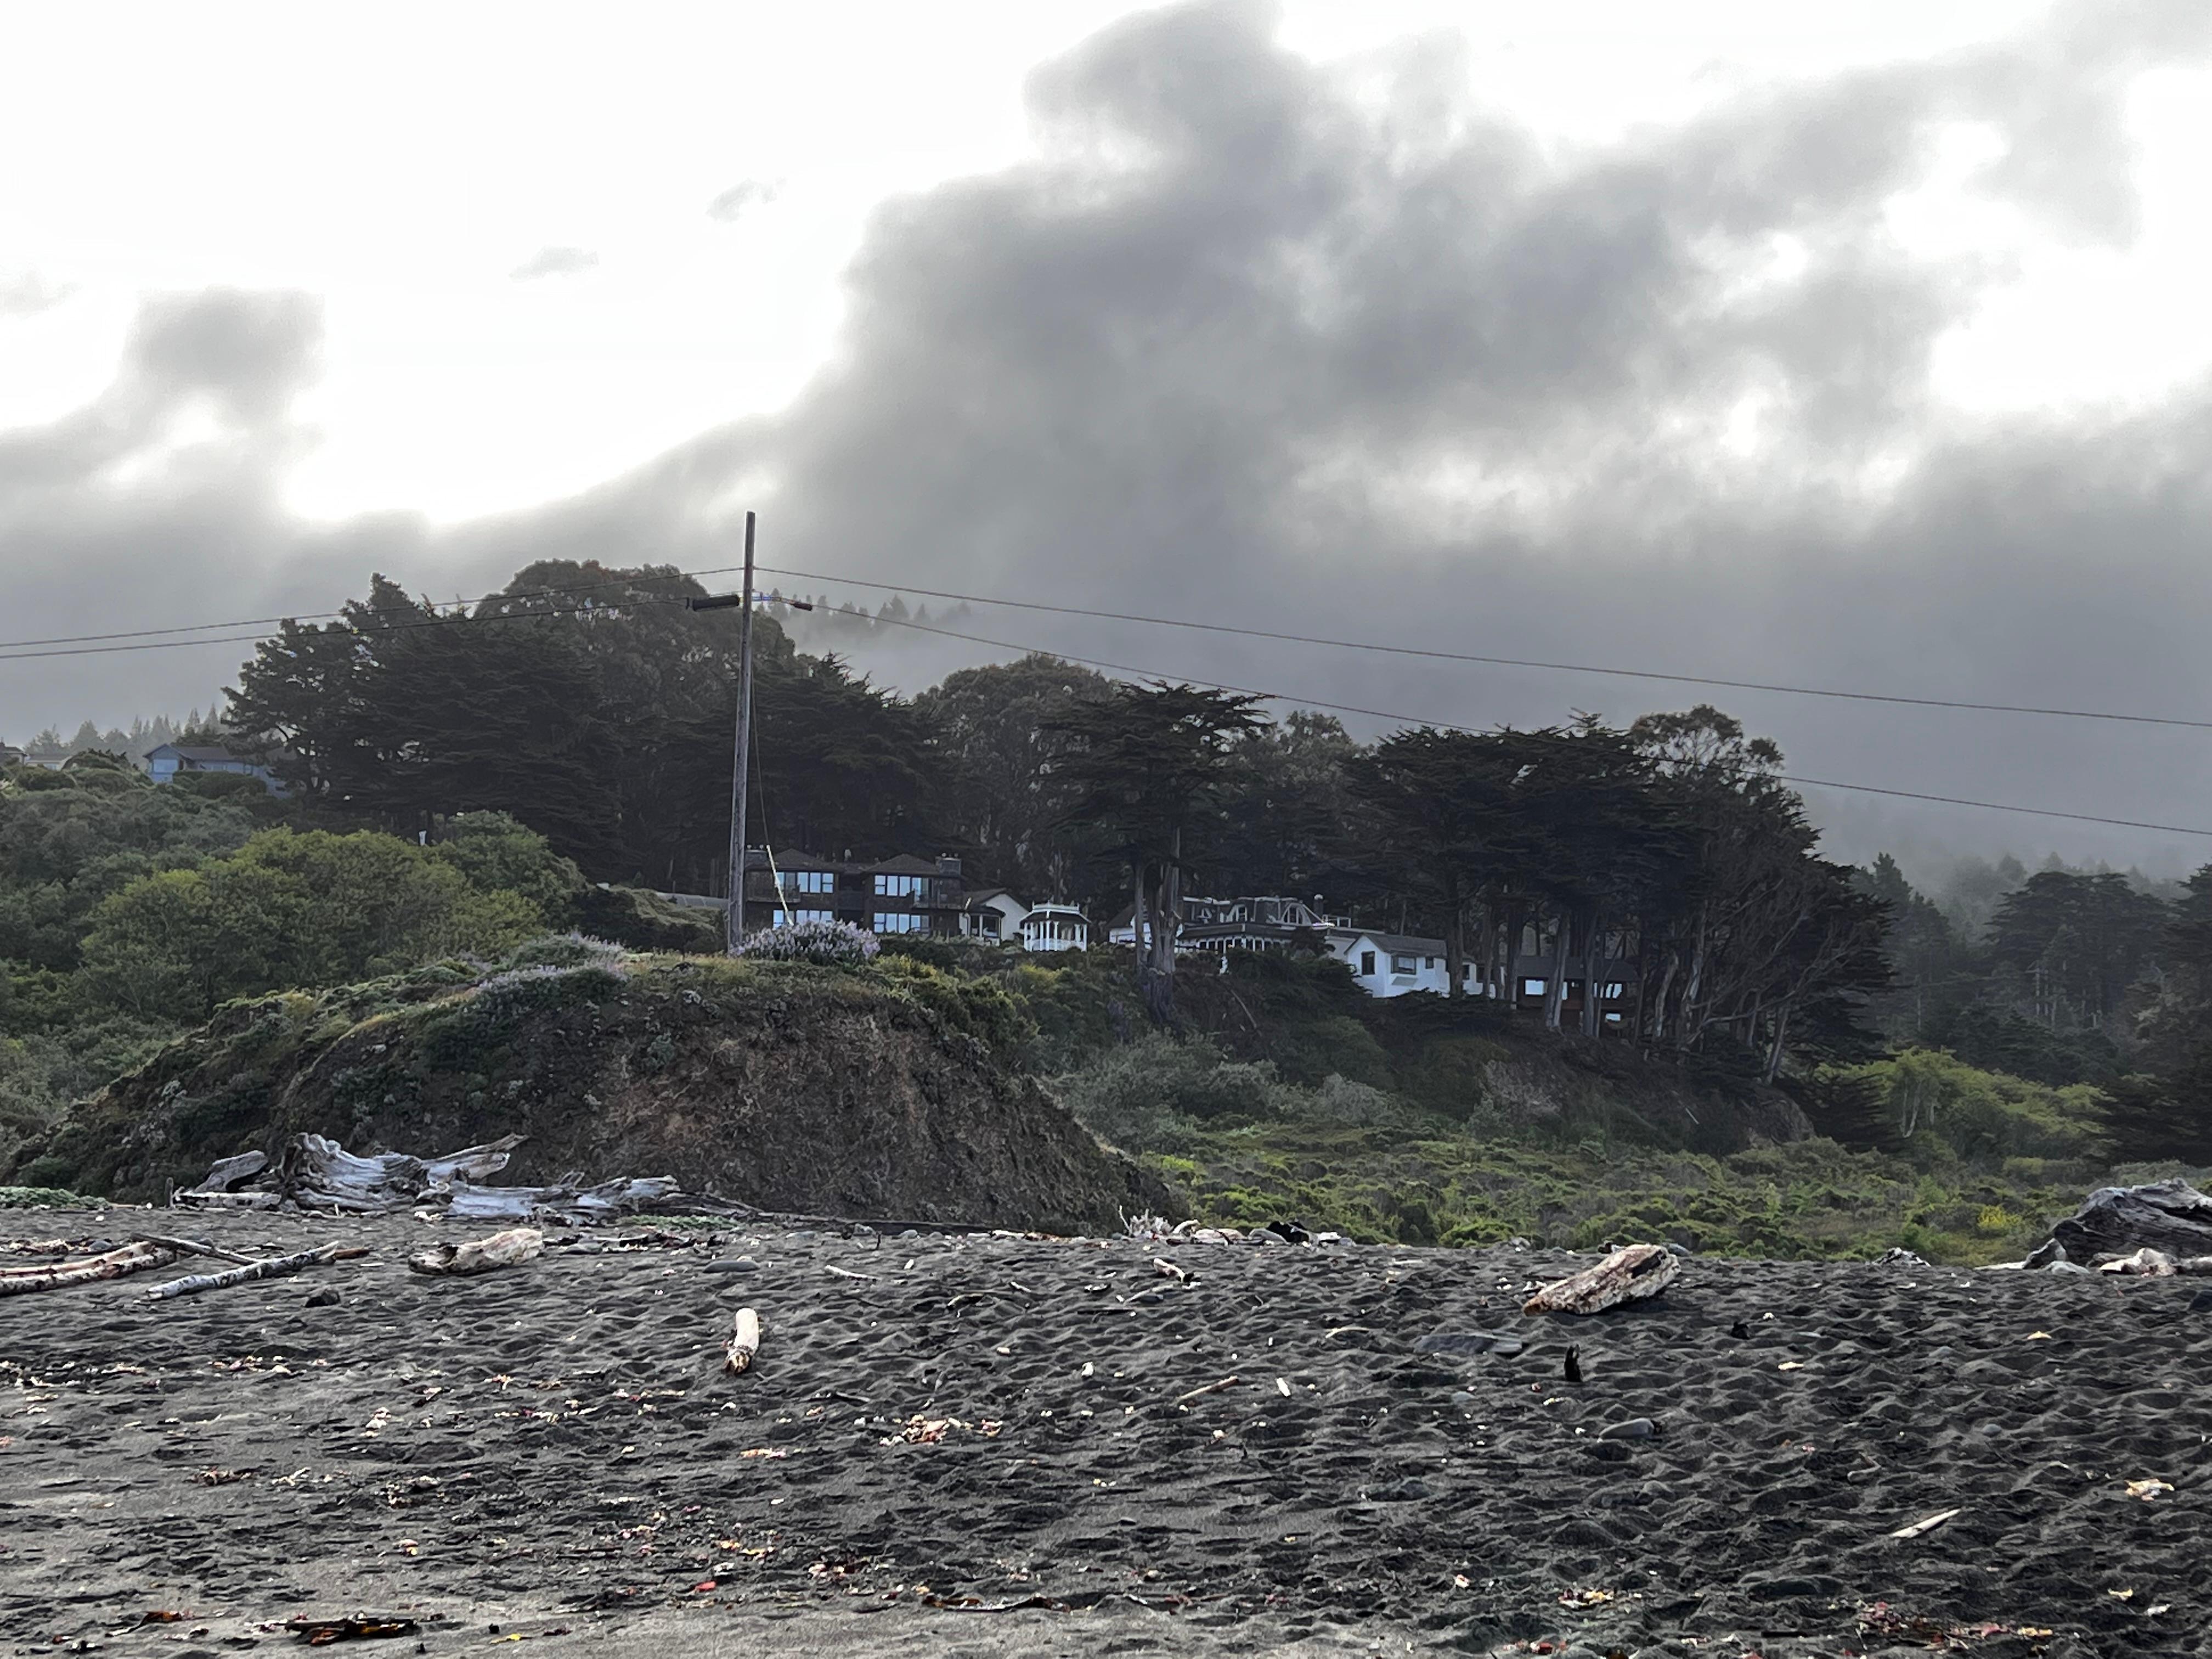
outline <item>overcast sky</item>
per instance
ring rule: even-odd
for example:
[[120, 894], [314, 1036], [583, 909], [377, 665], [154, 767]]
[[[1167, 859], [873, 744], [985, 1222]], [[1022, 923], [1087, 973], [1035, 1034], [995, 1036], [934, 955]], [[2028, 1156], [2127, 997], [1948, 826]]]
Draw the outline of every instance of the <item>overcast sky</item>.
[[[13, 11], [0, 80], [0, 636], [12, 641], [331, 609], [380, 569], [440, 598], [480, 592], [537, 556], [726, 565], [743, 508], [760, 510], [763, 560], [840, 578], [785, 583], [880, 602], [882, 581], [1470, 652], [1957, 698], [2212, 719], [2212, 397], [2202, 158], [2212, 150], [2212, 7], [2182, 3], [1630, 3], [1114, 6], [1026, 3], [942, 8], [87, 5]], [[1709, 694], [1779, 740], [1801, 775], [2212, 829], [2212, 732], [1828, 702], [1750, 691]], [[1699, 693], [1616, 678], [1449, 665], [976, 609], [970, 631], [1191, 677], [1475, 726], [1682, 706]], [[2212, 842], [1807, 791], [1839, 855], [2051, 850], [2173, 872], [2212, 859]], [[0, 662], [0, 738], [205, 705], [245, 651], [237, 644]], [[997, 652], [921, 635], [869, 665], [907, 689]]]

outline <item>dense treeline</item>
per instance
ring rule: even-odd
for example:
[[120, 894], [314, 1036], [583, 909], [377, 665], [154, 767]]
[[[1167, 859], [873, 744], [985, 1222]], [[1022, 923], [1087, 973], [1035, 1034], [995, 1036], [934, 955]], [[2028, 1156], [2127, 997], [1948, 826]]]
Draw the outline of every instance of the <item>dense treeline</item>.
[[[1932, 902], [1887, 858], [1860, 872], [1825, 859], [1774, 746], [1712, 708], [1523, 732], [1411, 728], [1363, 745], [1333, 717], [1301, 710], [1271, 720], [1254, 699], [1188, 686], [1131, 686], [1046, 656], [958, 672], [910, 701], [889, 694], [836, 657], [800, 653], [770, 613], [757, 620], [751, 840], [836, 855], [960, 853], [970, 880], [1137, 918], [1146, 1001], [1171, 1023], [1176, 962], [1160, 920], [1192, 892], [1288, 894], [1375, 927], [1441, 939], [1452, 994], [1495, 997], [1540, 981], [1543, 1024], [1568, 1024], [1567, 985], [1620, 985], [1619, 997], [1581, 996], [1577, 1024], [1747, 1079], [1871, 1060], [1890, 1044], [1949, 1048], [1968, 1062], [2052, 1085], [2098, 1084], [2141, 1146], [2194, 1145], [2212, 1076], [2212, 872], [2175, 902], [2113, 873], [1990, 868]], [[259, 746], [290, 792], [277, 802], [240, 778], [152, 789], [92, 749], [61, 774], [19, 773], [0, 807], [0, 951], [15, 1033], [81, 1012], [80, 1027], [185, 1019], [240, 990], [371, 972], [453, 949], [494, 956], [536, 926], [568, 924], [591, 883], [719, 893], [724, 878], [738, 612], [687, 609], [699, 584], [673, 569], [544, 562], [465, 616], [414, 598], [382, 579], [329, 624], [287, 623], [243, 666], [226, 716], [229, 742]], [[495, 823], [517, 827], [564, 873], [517, 897], [521, 866], [489, 874], [455, 861]]]

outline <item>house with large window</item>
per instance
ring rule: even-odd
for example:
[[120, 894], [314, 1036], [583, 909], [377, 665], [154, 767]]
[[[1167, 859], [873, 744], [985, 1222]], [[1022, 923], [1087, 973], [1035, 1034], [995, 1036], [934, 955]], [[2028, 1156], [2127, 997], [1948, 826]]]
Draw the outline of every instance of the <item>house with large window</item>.
[[745, 861], [747, 921], [763, 926], [814, 920], [845, 921], [883, 935], [919, 933], [953, 936], [960, 933], [964, 896], [960, 859], [948, 854], [931, 860], [904, 854], [876, 862], [831, 860], [804, 852], [749, 848]]

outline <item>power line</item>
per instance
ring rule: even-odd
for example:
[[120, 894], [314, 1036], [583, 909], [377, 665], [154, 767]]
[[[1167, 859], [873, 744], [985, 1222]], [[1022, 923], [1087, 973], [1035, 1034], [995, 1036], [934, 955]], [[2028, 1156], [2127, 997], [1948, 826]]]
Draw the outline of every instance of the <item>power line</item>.
[[[1404, 714], [1231, 684], [1205, 678], [1159, 673], [1156, 671], [988, 638], [902, 618], [879, 617], [873, 620], [1003, 650], [1050, 657], [1059, 660], [1146, 678], [1205, 685], [1215, 690], [1318, 708], [1478, 735], [1486, 729]], [[2176, 825], [1928, 793], [1783, 774], [1790, 784], [2106, 825], [2212, 838], [2212, 829]]]
[[1283, 632], [1212, 623], [994, 598], [763, 565], [762, 571], [921, 596], [1099, 620], [1109, 620], [1435, 660], [1595, 675], [1812, 697], [1925, 708], [2090, 720], [2212, 730], [2212, 720], [2051, 707], [2018, 705], [1750, 681], [1691, 674], [1505, 657]]
[[[759, 571], [1005, 607], [1257, 637], [1284, 641], [1491, 665], [1541, 668], [1851, 700], [2212, 729], [2212, 721], [2100, 712], [1927, 699], [1488, 657], [1304, 635], [876, 583], [793, 568], [760, 566]], [[1470, 733], [1486, 729], [1381, 709], [1187, 677], [978, 635], [908, 619], [879, 615], [868, 620], [1006, 651], [1042, 655], [1115, 673], [1208, 685], [1218, 690], [1340, 713]], [[2159, 823], [1786, 775], [1792, 784], [2098, 824], [2212, 838], [2212, 829]], [[186, 640], [149, 637], [196, 630], [173, 627], [108, 635], [74, 636], [80, 641], [117, 638], [131, 643], [96, 644], [56, 641], [54, 649], [11, 649], [50, 643], [40, 641], [0, 642], [0, 662], [200, 645], [260, 641], [267, 634], [232, 635]], [[588, 605], [476, 615], [464, 613], [349, 630], [366, 638], [385, 632], [576, 615], [598, 608]], [[635, 583], [638, 578], [516, 594], [494, 593], [456, 604], [480, 604], [490, 599], [556, 597]], [[725, 574], [740, 566], [672, 572], [663, 580]], [[635, 595], [628, 604], [678, 605], [682, 596]], [[252, 624], [254, 618], [238, 623], [195, 625], [207, 629]], [[328, 612], [276, 621], [341, 617], [343, 612]]]
[[[13, 652], [21, 647], [55, 647], [118, 641], [152, 640], [163, 636], [244, 628], [272, 628], [288, 622], [325, 621], [343, 617], [344, 610], [317, 613], [307, 612], [289, 616], [231, 619], [228, 621], [88, 635], [0, 641], [0, 652]], [[742, 568], [734, 565], [688, 571], [678, 570], [647, 577], [631, 576], [556, 588], [510, 592], [504, 590], [452, 601], [456, 606], [471, 606], [495, 599], [525, 599], [567, 596], [635, 585], [642, 581], [671, 580], [727, 574]], [[221, 639], [172, 641], [179, 645], [228, 643], [264, 636], [258, 634]], [[92, 654], [96, 653], [26, 651], [27, 655]], [[639, 597], [635, 603], [666, 603], [650, 595]], [[110, 648], [161, 648], [151, 646]], [[522, 614], [567, 614], [543, 611]], [[470, 620], [497, 620], [501, 617]]]

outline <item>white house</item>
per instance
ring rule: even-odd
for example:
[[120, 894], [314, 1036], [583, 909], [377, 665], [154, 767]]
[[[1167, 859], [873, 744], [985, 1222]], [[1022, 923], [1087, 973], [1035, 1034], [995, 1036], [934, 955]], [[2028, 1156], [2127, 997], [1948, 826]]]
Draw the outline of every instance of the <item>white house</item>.
[[1030, 907], [1006, 889], [985, 889], [967, 896], [960, 915], [959, 931], [964, 936], [1020, 946], [1032, 952], [1089, 949], [1091, 926], [1079, 908], [1053, 901]]
[[1020, 921], [1019, 929], [1024, 949], [1032, 951], [1087, 951], [1090, 939], [1090, 921], [1076, 906], [1048, 902], [1031, 908]]
[[[1328, 915], [1303, 901], [1277, 895], [1232, 898], [1187, 898], [1176, 948], [1180, 951], [1280, 951], [1294, 948], [1317, 949], [1349, 965], [1356, 982], [1370, 995], [1389, 998], [1421, 990], [1447, 995], [1450, 985], [1443, 939], [1356, 927], [1347, 918]], [[1136, 932], [1132, 915], [1109, 932], [1111, 943], [1134, 945]], [[1462, 964], [1462, 977], [1469, 994], [1487, 994], [1471, 963]]]
[[961, 935], [1001, 943], [1012, 943], [1020, 938], [1023, 921], [1030, 908], [1006, 889], [984, 889], [965, 896], [958, 925]]
[[[1327, 944], [1329, 954], [1348, 963], [1358, 983], [1371, 995], [1388, 998], [1420, 990], [1447, 995], [1450, 987], [1443, 939], [1364, 930], [1333, 933]], [[1480, 994], [1471, 963], [1462, 963], [1462, 976], [1471, 994]]]

